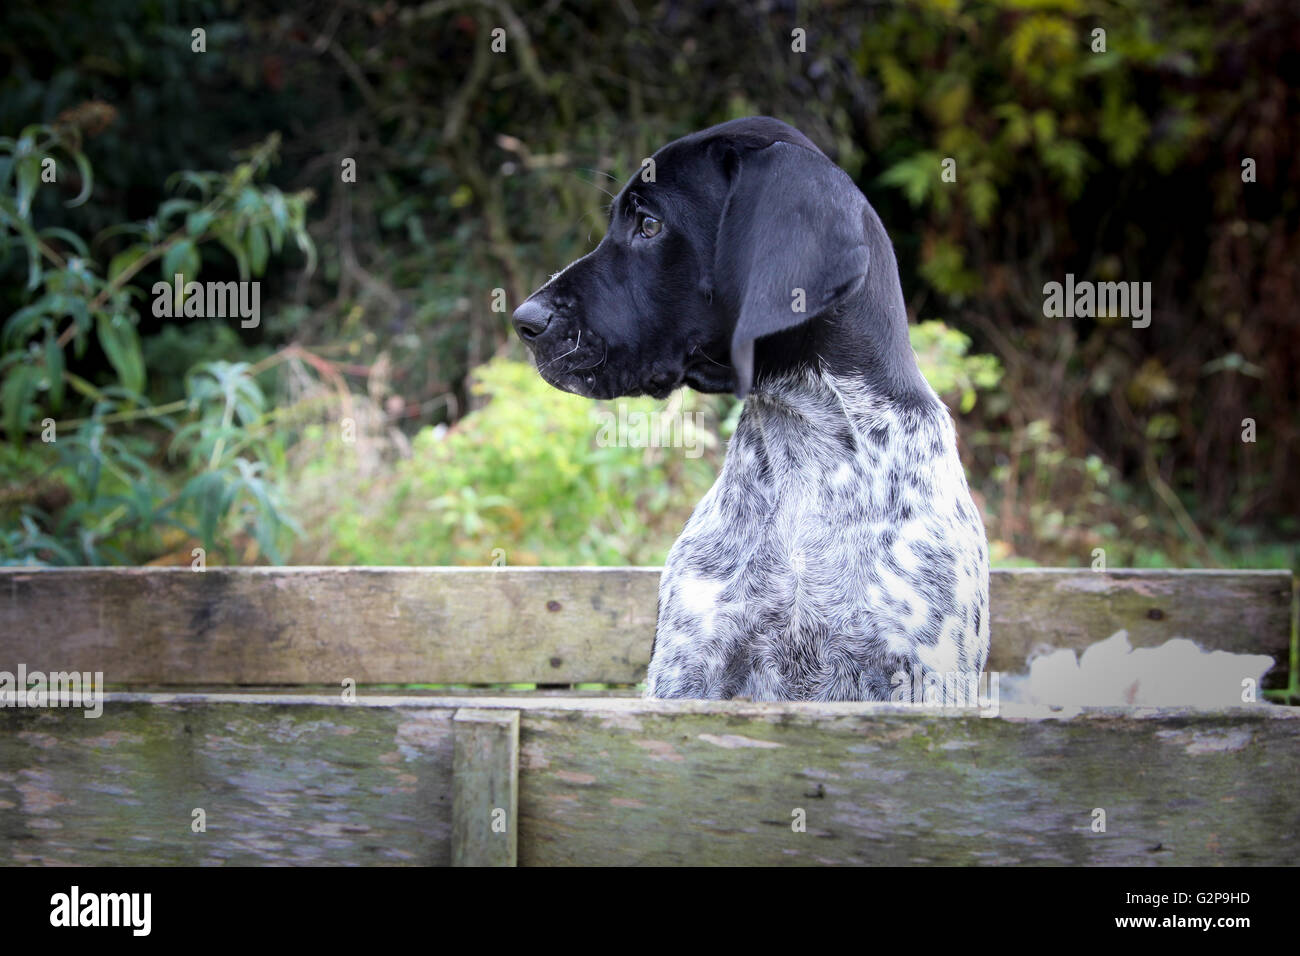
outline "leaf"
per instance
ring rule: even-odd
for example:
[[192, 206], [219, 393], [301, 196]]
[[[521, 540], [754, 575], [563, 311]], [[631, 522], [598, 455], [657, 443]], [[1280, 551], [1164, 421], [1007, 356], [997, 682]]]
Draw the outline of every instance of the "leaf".
[[966, 191], [966, 199], [977, 224], [981, 226], [987, 225], [997, 204], [997, 192], [994, 186], [986, 180], [979, 179], [971, 182]]
[[0, 340], [6, 350], [20, 347], [40, 325], [43, 318], [54, 314], [57, 297], [52, 295], [45, 295], [33, 303], [14, 312], [6, 322], [3, 331], [3, 336]]
[[215, 229], [214, 234], [219, 244], [229, 252], [235, 260], [238, 268], [241, 281], [247, 281], [249, 277], [249, 265], [247, 253], [228, 226], [222, 224]]
[[1129, 165], [1138, 155], [1150, 132], [1150, 126], [1141, 108], [1136, 104], [1123, 100], [1118, 93], [1108, 94], [1100, 118], [1099, 131], [1103, 139], [1109, 143], [1112, 157], [1121, 166]]
[[952, 126], [958, 124], [967, 111], [971, 92], [968, 80], [960, 75], [947, 75], [932, 85], [927, 96], [927, 107], [936, 120], [943, 126]]
[[25, 364], [11, 367], [0, 390], [0, 396], [3, 400], [4, 412], [4, 425], [11, 442], [21, 445], [27, 423], [31, 418], [35, 408], [29, 401], [37, 392], [39, 381], [39, 370], [32, 365]]
[[1146, 424], [1145, 432], [1148, 439], [1154, 441], [1166, 441], [1177, 437], [1180, 430], [1179, 420], [1172, 414], [1162, 412], [1154, 415]]
[[17, 208], [19, 216], [25, 220], [29, 217], [31, 201], [40, 183], [42, 157], [38, 154], [32, 153], [19, 158], [16, 163], [17, 187]]
[[1056, 174], [1063, 184], [1066, 195], [1073, 199], [1082, 190], [1085, 168], [1089, 160], [1088, 153], [1080, 143], [1074, 140], [1058, 140], [1040, 148], [1040, 154], [1044, 165]]
[[180, 171], [167, 178], [165, 188], [170, 191], [178, 185], [190, 185], [197, 189], [201, 196], [206, 199], [211, 190], [213, 175], [192, 171]]
[[22, 238], [28, 254], [28, 281], [26, 286], [27, 290], [34, 290], [39, 286], [43, 272], [40, 255], [38, 237], [26, 219], [19, 215], [11, 201], [6, 197], [0, 195], [0, 221], [12, 227]]
[[202, 472], [187, 484], [181, 496], [183, 500], [193, 501], [198, 511], [199, 527], [205, 546], [211, 549], [215, 544], [215, 537], [218, 526], [230, 509], [238, 489], [225, 470]]
[[138, 337], [134, 326], [127, 315], [98, 312], [96, 316], [98, 339], [108, 359], [117, 373], [122, 386], [130, 392], [138, 395], [143, 392], [145, 381], [145, 370]]
[[315, 245], [309, 234], [304, 230], [299, 229], [295, 232], [296, 243], [306, 258], [305, 272], [309, 276], [314, 273], [317, 261], [317, 255]]
[[199, 272], [200, 264], [200, 259], [198, 251], [192, 239], [184, 239], [169, 248], [164, 255], [162, 261], [162, 275], [164, 280], [169, 282], [173, 281], [175, 275], [180, 274], [183, 282], [195, 281]]
[[268, 188], [267, 193], [267, 206], [270, 213], [270, 219], [267, 227], [270, 234], [272, 249], [276, 254], [280, 252], [285, 231], [289, 228], [289, 212], [283, 195], [278, 189]]
[[923, 202], [933, 187], [939, 180], [941, 157], [936, 153], [926, 151], [916, 154], [893, 165], [881, 175], [880, 181], [883, 185], [900, 187], [911, 205], [918, 206]]
[[200, 209], [189, 213], [186, 219], [186, 229], [189, 236], [196, 239], [205, 232], [216, 217], [216, 213], [210, 209]]
[[109, 238], [121, 234], [125, 234], [143, 237], [147, 235], [147, 227], [138, 223], [124, 223], [108, 227], [97, 234], [95, 241], [98, 244]]
[[917, 84], [912, 72], [901, 64], [895, 57], [885, 56], [880, 59], [878, 67], [884, 89], [885, 99], [907, 105], [911, 104], [915, 99], [917, 91]]
[[249, 226], [245, 242], [248, 253], [250, 269], [255, 276], [262, 276], [266, 266], [269, 254], [269, 247], [264, 229], [259, 225], [255, 223]]
[[258, 189], [252, 186], [244, 186], [240, 191], [234, 205], [235, 211], [246, 216], [251, 216], [260, 212], [264, 205], [264, 200]]
[[51, 329], [46, 336], [44, 345], [45, 355], [45, 366], [48, 384], [51, 410], [56, 413], [61, 412], [65, 388], [64, 375], [65, 363], [63, 349], [58, 343], [57, 337]]
[[92, 320], [88, 310], [88, 302], [80, 296], [74, 296], [67, 304], [66, 314], [70, 315], [73, 319], [77, 330], [76, 341], [83, 342], [91, 327]]
[[89, 249], [82, 237], [66, 229], [59, 227], [48, 227], [40, 231], [39, 236], [59, 238], [75, 249], [78, 255], [84, 259], [89, 257]]
[[151, 247], [144, 244], [135, 244], [118, 253], [111, 259], [108, 267], [107, 278], [110, 284], [114, 283], [122, 272], [149, 252]]
[[66, 201], [65, 206], [72, 209], [83, 204], [90, 198], [93, 186], [93, 175], [92, 168], [86, 156], [79, 151], [75, 151], [71, 153], [77, 166], [82, 180], [82, 188], [80, 193], [71, 200]]
[[156, 218], [161, 223], [166, 224], [174, 213], [187, 213], [198, 207], [198, 203], [193, 199], [174, 198], [164, 201], [159, 207]]
[[1032, 135], [1031, 123], [1027, 112], [1019, 104], [1009, 103], [1000, 105], [994, 109], [993, 114], [1004, 121], [1003, 134], [1008, 144], [1013, 147], [1019, 147], [1028, 143]]

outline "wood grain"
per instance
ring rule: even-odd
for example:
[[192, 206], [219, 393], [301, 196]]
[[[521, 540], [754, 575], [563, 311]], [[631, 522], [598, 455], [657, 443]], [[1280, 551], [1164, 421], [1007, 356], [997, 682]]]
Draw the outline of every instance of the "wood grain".
[[[519, 715], [518, 856], [519, 864], [913, 864], [1291, 865], [1299, 853], [1300, 710], [1265, 705], [1229, 709], [1089, 710], [1071, 716], [1012, 711], [993, 718], [880, 704], [775, 704], [543, 698], [361, 698], [354, 704], [322, 696], [113, 694], [98, 720], [70, 710], [0, 709], [0, 864], [444, 864], [451, 861], [455, 714], [461, 707]], [[190, 832], [193, 808], [207, 811], [207, 832]], [[1098, 809], [1105, 811], [1105, 832], [1091, 829]], [[804, 832], [791, 827], [802, 810]]]
[[517, 866], [519, 715], [518, 710], [492, 710], [476, 708], [462, 708], [456, 711], [453, 721], [454, 732], [452, 862], [456, 866]]
[[[47, 569], [0, 568], [0, 669], [100, 670], [116, 686], [340, 684], [345, 679], [368, 683], [634, 683], [644, 678], [655, 626], [658, 568], [213, 568], [201, 573], [181, 568]], [[1287, 571], [1110, 571], [1019, 569], [994, 571], [991, 580], [991, 669], [1017, 672], [1035, 646], [1082, 648], [1125, 627], [1134, 646], [1151, 646], [1181, 635], [1208, 648], [1273, 655], [1277, 663], [1266, 686], [1285, 686], [1289, 660], [1293, 580]]]

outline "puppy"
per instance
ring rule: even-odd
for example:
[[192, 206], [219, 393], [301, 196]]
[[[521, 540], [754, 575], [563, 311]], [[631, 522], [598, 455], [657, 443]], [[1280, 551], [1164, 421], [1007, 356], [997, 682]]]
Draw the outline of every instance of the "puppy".
[[796, 129], [762, 116], [728, 122], [676, 140], [655, 153], [653, 165], [633, 176], [611, 205], [608, 231], [596, 249], [558, 273], [517, 309], [512, 320], [545, 379], [558, 388], [588, 397], [665, 396], [683, 384], [703, 392], [733, 392], [746, 401], [719, 477], [698, 505], [672, 549], [663, 572], [647, 693], [651, 697], [777, 700], [946, 700], [969, 692], [986, 663], [989, 641], [987, 542], [981, 518], [969, 494], [949, 413], [916, 366], [892, 245], [878, 217], [851, 179]]

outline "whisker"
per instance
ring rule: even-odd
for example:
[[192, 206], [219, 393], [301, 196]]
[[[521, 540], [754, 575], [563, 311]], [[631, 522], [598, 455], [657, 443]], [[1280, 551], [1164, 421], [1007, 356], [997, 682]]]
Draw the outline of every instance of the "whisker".
[[[581, 214], [577, 222], [572, 225], [566, 232], [570, 232], [579, 227], [588, 219], [600, 212], [600, 209], [589, 209]], [[590, 238], [590, 232], [587, 237]]]
[[555, 357], [543, 365], [538, 367], [539, 372], [560, 359], [572, 354], [577, 351], [580, 345], [582, 331], [580, 328], [574, 347], [567, 352]]
[[[585, 183], [594, 187], [612, 199], [616, 199], [616, 194], [611, 192], [595, 181], [584, 179], [586, 178], [577, 175], [575, 170], [574, 175]], [[596, 170], [592, 170], [590, 171], [597, 172]]]
[[618, 179], [607, 171], [592, 167], [578, 167], [578, 169], [599, 174], [604, 175], [614, 182], [618, 182]]
[[573, 374], [573, 373], [596, 368], [604, 364], [608, 355], [608, 344], [606, 344], [604, 353], [600, 360], [588, 366], [579, 367], [571, 369], [565, 374]]
[[713, 359], [705, 353], [701, 352], [698, 345], [693, 348], [692, 353], [699, 353], [704, 358], [721, 368], [727, 368], [727, 366]]

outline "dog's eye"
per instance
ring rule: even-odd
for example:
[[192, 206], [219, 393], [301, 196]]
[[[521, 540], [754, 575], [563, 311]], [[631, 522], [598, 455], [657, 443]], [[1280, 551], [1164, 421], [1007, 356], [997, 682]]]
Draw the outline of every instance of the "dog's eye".
[[652, 238], [660, 233], [662, 226], [662, 222], [655, 218], [644, 213], [638, 215], [638, 225], [640, 236], [647, 238]]

